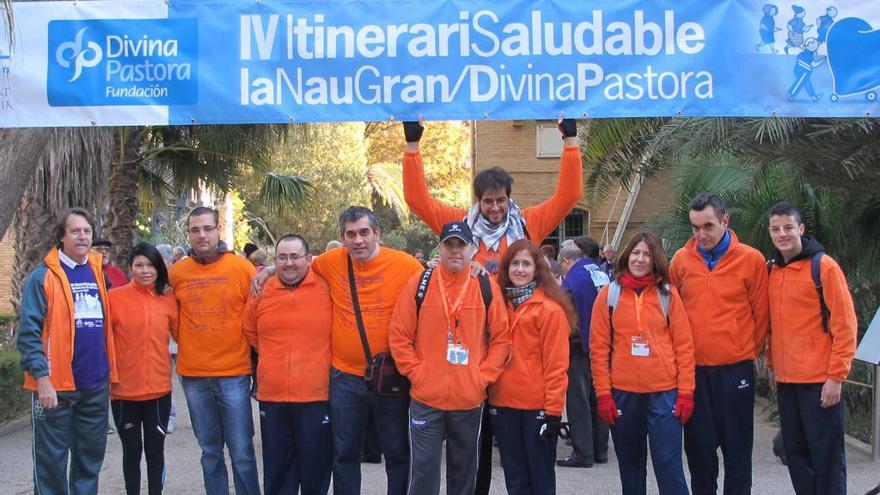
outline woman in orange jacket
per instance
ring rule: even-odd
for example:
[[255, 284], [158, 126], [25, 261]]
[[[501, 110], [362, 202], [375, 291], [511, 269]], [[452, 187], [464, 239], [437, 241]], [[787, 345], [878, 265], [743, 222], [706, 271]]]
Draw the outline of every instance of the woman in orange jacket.
[[599, 292], [592, 311], [590, 346], [593, 380], [598, 402], [598, 414], [611, 427], [624, 495], [645, 495], [646, 489], [647, 438], [650, 438], [651, 458], [661, 495], [688, 495], [682, 464], [682, 427], [689, 419], [694, 409], [695, 361], [692, 334], [683, 304], [675, 288], [669, 285], [667, 257], [657, 236], [649, 232], [641, 232], [631, 239], [616, 262], [616, 280]]
[[111, 408], [123, 450], [123, 469], [126, 491], [129, 495], [140, 493], [140, 462], [142, 450], [146, 457], [149, 495], [162, 493], [165, 474], [164, 455], [164, 444], [171, 404], [171, 374], [169, 348], [169, 338], [177, 335], [178, 309], [174, 296], [164, 294], [168, 284], [167, 268], [159, 252], [151, 244], [141, 243], [133, 248], [129, 260], [132, 276], [132, 282], [110, 291], [108, 295], [116, 349], [119, 381], [111, 387]]
[[555, 467], [557, 436], [562, 428], [561, 420], [568, 380], [567, 375], [569, 345], [567, 337], [576, 323], [575, 310], [560, 288], [537, 243], [524, 239], [512, 243], [503, 255], [498, 280], [507, 302], [512, 344], [511, 357], [506, 368], [495, 383], [489, 387], [489, 413], [500, 453], [508, 494], [555, 494]]

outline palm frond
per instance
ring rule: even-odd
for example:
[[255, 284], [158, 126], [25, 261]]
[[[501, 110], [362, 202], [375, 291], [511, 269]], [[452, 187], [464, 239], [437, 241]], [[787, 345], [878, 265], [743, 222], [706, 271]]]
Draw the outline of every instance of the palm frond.
[[285, 207], [296, 207], [301, 205], [308, 199], [311, 194], [315, 192], [314, 187], [309, 181], [299, 176], [281, 175], [269, 172], [265, 174], [264, 181], [261, 187], [259, 195], [259, 201], [268, 208], [279, 212]]
[[409, 209], [404, 199], [402, 187], [402, 172], [399, 164], [393, 163], [376, 163], [367, 166], [365, 177], [364, 187], [366, 191], [372, 194], [374, 193], [380, 197], [384, 204], [390, 206], [397, 216], [401, 223], [407, 224], [409, 216]]

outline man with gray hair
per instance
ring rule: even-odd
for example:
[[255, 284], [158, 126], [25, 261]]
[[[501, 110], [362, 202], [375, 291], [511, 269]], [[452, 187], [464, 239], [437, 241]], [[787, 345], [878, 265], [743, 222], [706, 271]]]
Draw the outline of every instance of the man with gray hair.
[[616, 255], [614, 246], [611, 244], [605, 244], [602, 250], [601, 257], [597, 258], [598, 266], [610, 277], [612, 276], [614, 268], [615, 258]]
[[597, 417], [596, 396], [592, 386], [589, 347], [590, 324], [593, 304], [602, 286], [609, 284], [609, 277], [594, 261], [598, 256], [598, 244], [591, 238], [584, 236], [576, 238], [573, 244], [563, 246], [558, 256], [558, 262], [564, 277], [562, 288], [570, 296], [578, 314], [578, 332], [570, 336], [570, 362], [568, 370], [569, 382], [566, 399], [567, 416], [570, 426], [573, 452], [568, 456], [556, 462], [561, 467], [590, 467], [595, 463], [607, 463], [608, 426]]

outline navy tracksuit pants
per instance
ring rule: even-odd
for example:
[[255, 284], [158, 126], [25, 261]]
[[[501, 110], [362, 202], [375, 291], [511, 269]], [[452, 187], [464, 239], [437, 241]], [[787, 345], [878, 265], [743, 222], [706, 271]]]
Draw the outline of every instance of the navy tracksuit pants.
[[790, 476], [794, 490], [797, 495], [841, 495], [846, 493], [846, 462], [845, 457], [843, 401], [829, 408], [821, 408], [820, 401], [823, 384], [805, 384], [777, 383], [777, 394], [784, 447]]
[[544, 413], [539, 410], [523, 410], [489, 405], [489, 412], [501, 459], [507, 491], [511, 495], [555, 495], [555, 466], [557, 439], [549, 440], [543, 439], [539, 436], [540, 428], [544, 421]]
[[329, 403], [325, 401], [303, 403], [275, 402], [261, 401], [259, 405], [264, 469], [264, 490], [267, 495], [284, 494], [297, 494], [299, 489], [303, 495], [324, 495], [329, 491], [333, 458], [333, 441], [329, 413]]
[[612, 393], [620, 415], [611, 430], [615, 450], [618, 460], [623, 495], [646, 495], [647, 460], [648, 444], [650, 445], [652, 463], [657, 481], [660, 495], [688, 495], [681, 458], [682, 450], [682, 426], [673, 414], [678, 392], [674, 390], [650, 393], [633, 393], [612, 389]]
[[696, 367], [695, 411], [684, 429], [684, 446], [691, 478], [692, 495], [716, 495], [718, 486], [717, 479], [719, 473], [718, 452], [719, 446], [723, 455], [724, 470], [723, 495], [747, 495], [751, 493], [753, 432], [754, 428], [754, 365], [751, 359], [727, 365]]

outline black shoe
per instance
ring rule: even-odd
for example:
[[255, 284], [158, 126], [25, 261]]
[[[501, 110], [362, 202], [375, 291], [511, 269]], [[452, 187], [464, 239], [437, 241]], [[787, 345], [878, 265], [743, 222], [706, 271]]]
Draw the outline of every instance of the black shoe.
[[569, 456], [562, 459], [556, 461], [556, 464], [561, 467], [578, 468], [589, 468], [593, 466], [593, 462], [576, 461]]
[[363, 454], [361, 460], [362, 463], [377, 464], [382, 464], [382, 459], [381, 454]]

